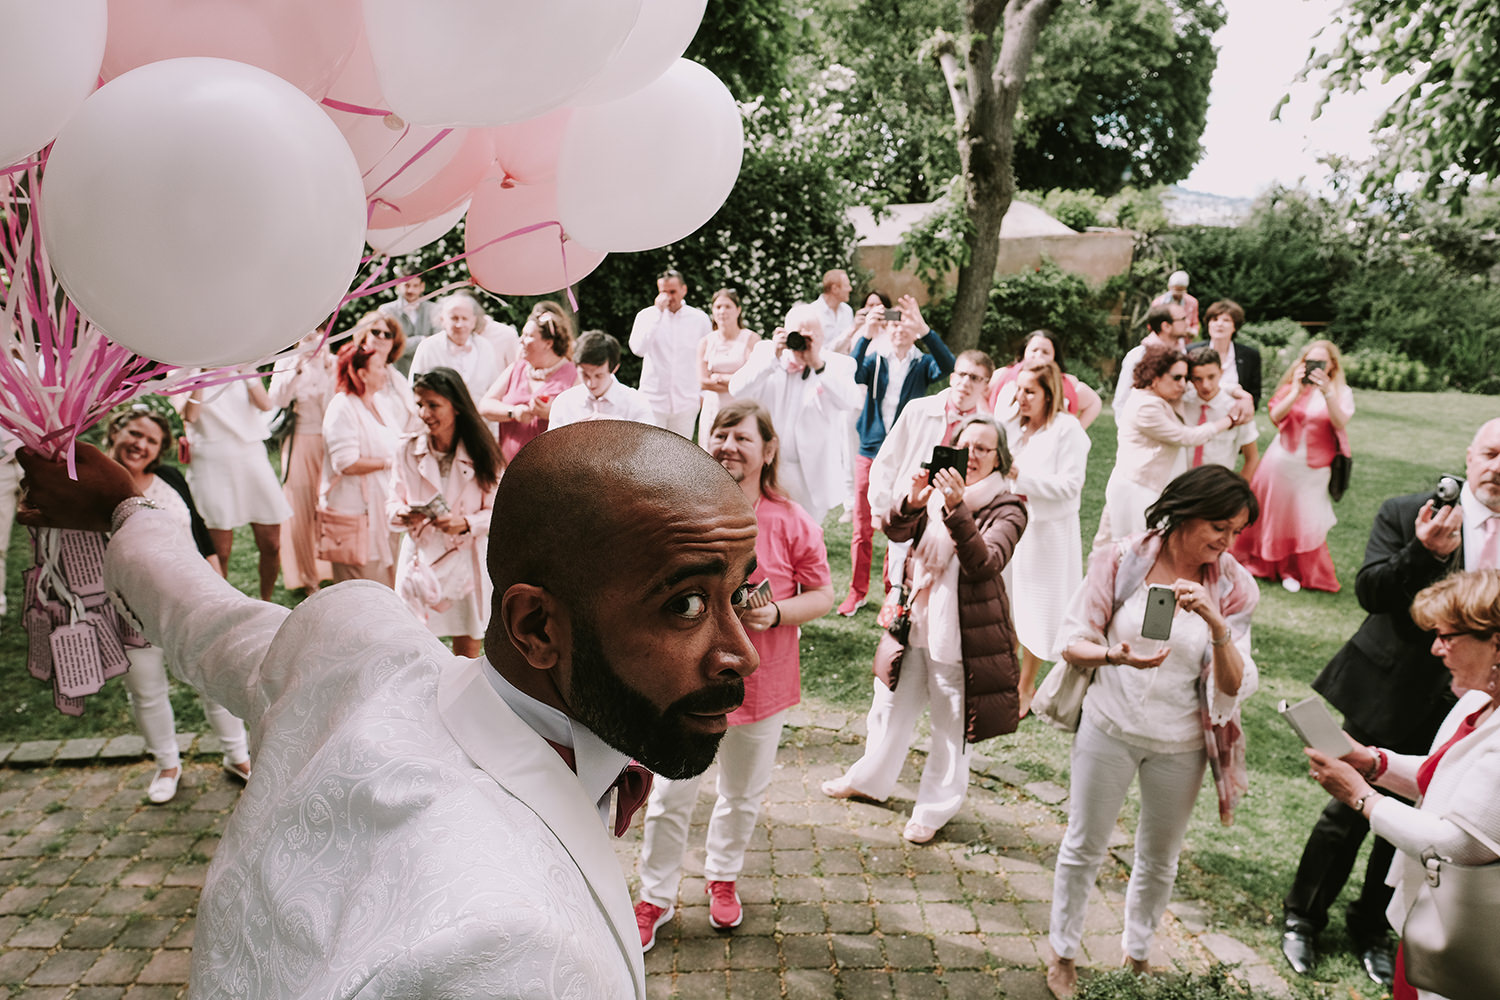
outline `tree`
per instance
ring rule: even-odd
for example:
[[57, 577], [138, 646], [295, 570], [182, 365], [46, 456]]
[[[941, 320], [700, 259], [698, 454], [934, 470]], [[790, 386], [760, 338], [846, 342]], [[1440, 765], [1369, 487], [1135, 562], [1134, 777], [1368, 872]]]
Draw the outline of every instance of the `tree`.
[[1500, 6], [1468, 0], [1348, 0], [1336, 23], [1341, 29], [1328, 50], [1313, 53], [1300, 78], [1321, 74], [1324, 93], [1317, 110], [1334, 92], [1360, 90], [1368, 74], [1414, 73], [1415, 81], [1386, 111], [1375, 129], [1384, 133], [1389, 147], [1366, 177], [1366, 191], [1389, 189], [1403, 175], [1416, 175], [1426, 195], [1460, 199], [1475, 178], [1500, 178], [1500, 48]]
[[[960, 265], [951, 327], [947, 338], [953, 348], [966, 349], [976, 346], [999, 254], [1001, 223], [1015, 195], [1014, 158], [1014, 123], [1023, 87], [1042, 31], [1058, 5], [1058, 0], [963, 0], [963, 38], [944, 32], [933, 46], [948, 89], [958, 133], [958, 147], [965, 211], [972, 225], [966, 235], [967, 259]], [[1004, 22], [997, 55], [995, 34]]]

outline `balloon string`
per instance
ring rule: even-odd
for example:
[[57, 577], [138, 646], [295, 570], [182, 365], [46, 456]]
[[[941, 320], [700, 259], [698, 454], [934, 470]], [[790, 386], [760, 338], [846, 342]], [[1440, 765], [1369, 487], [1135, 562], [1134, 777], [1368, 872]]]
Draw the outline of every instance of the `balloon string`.
[[0, 176], [7, 175], [25, 170], [29, 170], [32, 167], [42, 165], [43, 159], [32, 159], [15, 164], [11, 166], [0, 169]]
[[321, 100], [322, 104], [336, 110], [354, 114], [376, 117], [385, 117], [391, 115], [392, 111], [352, 104], [326, 97]]
[[371, 199], [398, 177], [418, 160], [454, 131], [451, 127], [441, 130], [414, 154], [397, 170], [374, 190], [370, 192]]

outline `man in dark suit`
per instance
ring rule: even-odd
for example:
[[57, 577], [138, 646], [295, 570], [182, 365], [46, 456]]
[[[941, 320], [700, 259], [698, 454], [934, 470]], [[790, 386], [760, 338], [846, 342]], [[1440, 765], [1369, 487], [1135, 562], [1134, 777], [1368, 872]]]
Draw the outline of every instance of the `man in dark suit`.
[[[1466, 480], [1457, 502], [1439, 503], [1432, 492], [1390, 498], [1380, 507], [1369, 537], [1365, 559], [1356, 579], [1356, 595], [1369, 616], [1314, 681], [1313, 687], [1345, 715], [1344, 729], [1358, 742], [1404, 753], [1426, 753], [1439, 726], [1454, 702], [1448, 672], [1430, 650], [1432, 637], [1413, 623], [1408, 609], [1416, 593], [1454, 570], [1491, 567], [1500, 555], [1500, 422], [1499, 418], [1482, 425], [1468, 448]], [[1329, 908], [1346, 883], [1369, 825], [1359, 813], [1332, 799], [1312, 829], [1293, 885], [1284, 900], [1283, 952], [1295, 971], [1307, 975], [1316, 961], [1315, 939], [1327, 922]], [[1393, 892], [1384, 882], [1395, 850], [1386, 841], [1375, 839], [1360, 895], [1348, 908], [1345, 924], [1368, 975], [1377, 982], [1389, 984], [1393, 969], [1385, 910]]]
[[1235, 337], [1245, 318], [1244, 310], [1235, 302], [1225, 299], [1213, 303], [1204, 313], [1209, 339], [1193, 343], [1188, 350], [1201, 346], [1211, 346], [1219, 354], [1225, 375], [1223, 382], [1226, 386], [1232, 385], [1228, 376], [1231, 370], [1236, 374], [1232, 384], [1236, 384], [1250, 396], [1255, 407], [1259, 407], [1262, 390], [1262, 373], [1261, 356], [1255, 348], [1236, 342]]

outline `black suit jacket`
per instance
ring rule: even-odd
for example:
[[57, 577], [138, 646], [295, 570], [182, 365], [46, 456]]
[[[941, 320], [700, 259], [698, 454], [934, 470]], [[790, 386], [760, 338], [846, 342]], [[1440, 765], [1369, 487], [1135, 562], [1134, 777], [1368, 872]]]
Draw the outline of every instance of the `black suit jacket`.
[[[1255, 407], [1259, 408], [1262, 392], [1262, 368], [1261, 357], [1258, 350], [1235, 340], [1234, 347], [1237, 375], [1240, 385], [1252, 397]], [[1202, 346], [1212, 346], [1208, 340], [1201, 340], [1190, 345], [1189, 350]]]
[[1463, 545], [1446, 560], [1438, 560], [1415, 537], [1417, 512], [1433, 494], [1423, 493], [1390, 498], [1380, 507], [1369, 537], [1365, 559], [1356, 579], [1356, 596], [1369, 616], [1314, 681], [1313, 687], [1346, 715], [1346, 725], [1384, 747], [1404, 753], [1426, 753], [1439, 726], [1454, 703], [1448, 671], [1430, 651], [1432, 635], [1416, 627], [1410, 616], [1410, 605], [1417, 592], [1462, 566]]

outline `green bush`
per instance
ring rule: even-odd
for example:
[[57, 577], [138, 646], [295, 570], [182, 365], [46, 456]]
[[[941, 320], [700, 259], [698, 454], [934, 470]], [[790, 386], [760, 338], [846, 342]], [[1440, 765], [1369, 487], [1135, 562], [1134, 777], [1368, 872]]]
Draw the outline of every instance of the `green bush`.
[[1236, 339], [1247, 343], [1263, 352], [1279, 349], [1300, 338], [1305, 341], [1305, 328], [1300, 324], [1292, 320], [1284, 318], [1262, 322], [1244, 324], [1236, 335]]
[[[1106, 296], [1080, 276], [1063, 270], [1048, 259], [1031, 271], [997, 276], [992, 286], [978, 344], [1002, 367], [1021, 355], [1027, 335], [1035, 329], [1047, 329], [1055, 335], [1067, 371], [1097, 387], [1100, 383], [1099, 362], [1116, 356], [1115, 330], [1109, 325], [1109, 311], [1105, 306]], [[944, 297], [922, 310], [930, 325], [940, 332], [948, 331], [953, 299]]]
[[1409, 358], [1400, 351], [1373, 347], [1364, 347], [1344, 355], [1346, 380], [1351, 387], [1390, 391], [1426, 391], [1438, 388], [1427, 365], [1420, 361]]

